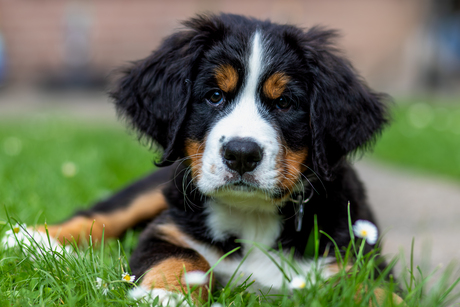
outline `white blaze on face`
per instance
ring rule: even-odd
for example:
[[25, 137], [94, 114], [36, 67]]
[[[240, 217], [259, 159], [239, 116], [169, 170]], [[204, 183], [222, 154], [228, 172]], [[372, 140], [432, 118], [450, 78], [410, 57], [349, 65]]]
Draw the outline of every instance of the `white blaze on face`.
[[256, 31], [251, 39], [251, 48], [248, 63], [246, 64], [247, 72], [242, 89], [233, 102], [234, 107], [214, 125], [207, 136], [205, 149], [202, 160], [202, 171], [197, 183], [198, 187], [202, 193], [209, 194], [226, 184], [233, 175], [224, 163], [222, 156], [222, 145], [235, 138], [250, 138], [258, 144], [263, 152], [263, 158], [255, 170], [251, 172], [259, 188], [267, 190], [275, 188], [277, 181], [276, 160], [280, 147], [276, 130], [263, 116], [264, 110], [261, 104], [258, 89], [264, 68], [264, 58], [263, 39], [260, 32]]

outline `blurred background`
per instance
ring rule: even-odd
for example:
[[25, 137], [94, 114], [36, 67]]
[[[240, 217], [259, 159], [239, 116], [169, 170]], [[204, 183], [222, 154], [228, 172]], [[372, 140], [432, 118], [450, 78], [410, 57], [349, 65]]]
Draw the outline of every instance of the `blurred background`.
[[[43, 195], [44, 176], [57, 176], [56, 182], [82, 186], [66, 198], [74, 207], [87, 205], [92, 199], [103, 196], [149, 170], [151, 157], [145, 150], [146, 162], [132, 172], [132, 164], [118, 170], [120, 162], [110, 164], [98, 174], [111, 173], [96, 183], [84, 174], [112, 156], [97, 154], [108, 133], [90, 125], [105, 123], [116, 130], [124, 125], [116, 123], [116, 116], [104, 92], [110, 72], [115, 68], [146, 56], [160, 44], [162, 38], [180, 28], [180, 21], [202, 12], [227, 12], [248, 15], [281, 23], [288, 23], [307, 28], [317, 24], [341, 30], [342, 36], [337, 43], [373, 89], [389, 93], [394, 99], [394, 123], [384, 134], [373, 153], [356, 164], [368, 188], [370, 198], [386, 236], [384, 252], [394, 256], [402, 249], [408, 259], [412, 237], [416, 239], [415, 257], [418, 262], [426, 261], [430, 269], [460, 258], [460, 104], [460, 0], [221, 0], [168, 0], [92, 0], [0, 0], [0, 147], [0, 189], [5, 197], [0, 202], [30, 224], [38, 213], [52, 221], [64, 218], [74, 209], [56, 208], [55, 198]], [[44, 159], [46, 154], [51, 155], [45, 167], [37, 170], [32, 162]], [[69, 149], [65, 144], [71, 137], [80, 140]], [[20, 186], [18, 177], [37, 178]], [[93, 138], [96, 130], [102, 134], [97, 139]], [[43, 146], [49, 150], [37, 156]], [[120, 153], [122, 145], [111, 154]], [[51, 185], [49, 195], [56, 194]], [[66, 202], [65, 194], [60, 200]]]
[[162, 38], [180, 27], [179, 22], [199, 12], [227, 12], [249, 15], [282, 23], [292, 23], [306, 28], [318, 24], [341, 30], [343, 37], [339, 42], [356, 67], [373, 87], [396, 94], [412, 95], [416, 92], [450, 94], [459, 90], [460, 74], [460, 5], [458, 0], [431, 1], [427, 0], [395, 0], [367, 1], [359, 0], [337, 1], [303, 0], [250, 0], [214, 1], [209, 0], [169, 1], [135, 0], [131, 1], [111, 0], [81, 0], [71, 1], [49, 0], [29, 1], [0, 0], [0, 81], [4, 86], [33, 86], [45, 89], [80, 88], [91, 89], [103, 86], [107, 75], [112, 69], [129, 61], [145, 57], [158, 45]]

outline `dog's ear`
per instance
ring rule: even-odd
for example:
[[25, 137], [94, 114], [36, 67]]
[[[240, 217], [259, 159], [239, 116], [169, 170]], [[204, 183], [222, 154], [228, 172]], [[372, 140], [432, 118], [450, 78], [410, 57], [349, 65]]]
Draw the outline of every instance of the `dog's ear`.
[[350, 63], [342, 57], [332, 44], [337, 35], [335, 31], [325, 30], [318, 28], [313, 28], [303, 35], [304, 54], [307, 60], [306, 64], [310, 72], [310, 84], [311, 102], [310, 109], [312, 136], [312, 142], [311, 157], [314, 168], [326, 181], [334, 178], [334, 169], [348, 153], [354, 153], [358, 150], [368, 148], [380, 133], [388, 120], [388, 115], [385, 103], [387, 96], [373, 91], [369, 88], [355, 71]]
[[130, 67], [122, 72], [122, 76], [111, 94], [119, 114], [127, 119], [141, 134], [160, 146], [163, 150], [162, 160], [157, 165], [161, 166], [170, 165], [181, 156], [182, 152], [178, 145], [178, 134], [185, 117], [189, 101], [191, 97], [191, 91], [196, 72], [196, 68], [206, 47], [209, 47], [211, 40], [216, 40], [225, 31], [217, 16], [199, 16], [183, 23], [186, 28], [172, 35], [164, 40], [158, 49], [145, 59], [136, 62]]

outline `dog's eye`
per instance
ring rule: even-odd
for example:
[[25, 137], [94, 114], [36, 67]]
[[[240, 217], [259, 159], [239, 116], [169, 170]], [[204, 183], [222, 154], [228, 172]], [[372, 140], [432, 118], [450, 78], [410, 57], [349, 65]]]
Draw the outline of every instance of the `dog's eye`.
[[277, 109], [285, 111], [289, 109], [291, 107], [292, 103], [293, 102], [289, 99], [283, 96], [282, 96], [278, 98], [274, 101], [274, 103]]
[[212, 91], [211, 91], [206, 95], [206, 99], [210, 104], [215, 105], [220, 105], [224, 100], [224, 96], [221, 90], [214, 90]]

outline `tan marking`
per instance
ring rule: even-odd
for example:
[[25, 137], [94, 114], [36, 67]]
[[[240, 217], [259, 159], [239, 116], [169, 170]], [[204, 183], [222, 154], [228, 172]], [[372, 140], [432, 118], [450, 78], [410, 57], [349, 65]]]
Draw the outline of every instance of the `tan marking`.
[[326, 270], [327, 268], [327, 271], [333, 274], [337, 274], [343, 270], [345, 270], [345, 272], [348, 272], [352, 267], [352, 265], [350, 264], [346, 264], [344, 268], [340, 263], [334, 262], [334, 263], [327, 265]]
[[[387, 290], [380, 288], [378, 288], [373, 290], [374, 295], [375, 299], [371, 297], [369, 301], [369, 307], [386, 306], [392, 306], [396, 305], [403, 306], [407, 306], [401, 297], [394, 293], [389, 294]], [[359, 286], [357, 291], [355, 295], [355, 300], [360, 303], [362, 300], [362, 298], [365, 294], [366, 296], [367, 288], [364, 291], [362, 286]], [[375, 301], [378, 304], [374, 304]]]
[[205, 150], [205, 145], [206, 139], [202, 141], [202, 142], [194, 140], [186, 140], [185, 145], [185, 151], [186, 155], [189, 159], [189, 161], [192, 171], [192, 176], [195, 178], [199, 178], [200, 174], [201, 176], [202, 157]]
[[[205, 273], [210, 269], [210, 266], [203, 256], [197, 254], [198, 258], [193, 260], [187, 259], [169, 258], [152, 267], [144, 276], [142, 280], [141, 285], [149, 289], [154, 288], [167, 289], [165, 290], [187, 293], [187, 288], [183, 279], [184, 277], [184, 272], [201, 271]], [[207, 301], [209, 289], [209, 282], [206, 285], [197, 287], [195, 291], [192, 294], [195, 299], [200, 299], [203, 301]]]
[[[378, 288], [373, 290], [375, 297], [375, 302], [377, 302], [377, 306], [373, 302], [372, 297], [369, 302], [369, 307], [386, 306], [390, 304], [392, 307], [394, 303], [398, 305], [404, 302], [403, 301], [402, 298], [397, 295], [398, 294], [393, 293], [389, 295], [388, 291], [381, 288]], [[333, 274], [337, 274], [342, 271], [349, 272], [352, 268], [352, 264], [346, 264], [344, 268], [340, 263], [335, 262], [326, 266], [327, 271]], [[357, 302], [361, 302], [363, 297], [367, 291], [367, 286], [364, 291], [362, 286], [359, 286], [357, 291], [355, 295], [355, 299]], [[390, 303], [389, 299], [391, 299], [393, 304]], [[406, 306], [405, 304], [401, 306]]]
[[308, 148], [303, 149], [295, 152], [290, 150], [286, 150], [282, 155], [278, 157], [277, 169], [278, 169], [279, 184], [282, 189], [286, 189], [290, 191], [299, 183], [300, 174], [308, 169], [305, 164], [308, 154]]
[[270, 99], [276, 99], [280, 97], [283, 93], [285, 90], [287, 84], [290, 80], [289, 76], [288, 76], [284, 73], [280, 72], [276, 72], [267, 79], [264, 84], [263, 89], [264, 94]]
[[[101, 242], [103, 231], [105, 239], [119, 236], [125, 231], [140, 222], [147, 219], [153, 218], [167, 208], [167, 204], [165, 198], [160, 190], [156, 190], [139, 196], [133, 200], [129, 207], [109, 213], [99, 213], [89, 217], [77, 216], [68, 221], [58, 225], [48, 226], [50, 237], [56, 238], [62, 243], [67, 241], [72, 242], [74, 240], [81, 243], [81, 239], [88, 239], [91, 233], [93, 242]], [[40, 226], [36, 229], [45, 233], [45, 226]]]
[[215, 69], [215, 76], [217, 80], [217, 84], [221, 90], [228, 93], [234, 91], [236, 88], [238, 80], [238, 74], [235, 68], [228, 64], [225, 64], [220, 66]]
[[179, 230], [177, 226], [173, 224], [162, 224], [157, 226], [158, 229], [160, 233], [158, 235], [164, 240], [175, 245], [183, 247], [188, 247], [188, 245], [185, 241], [184, 238], [187, 236], [180, 230]]

